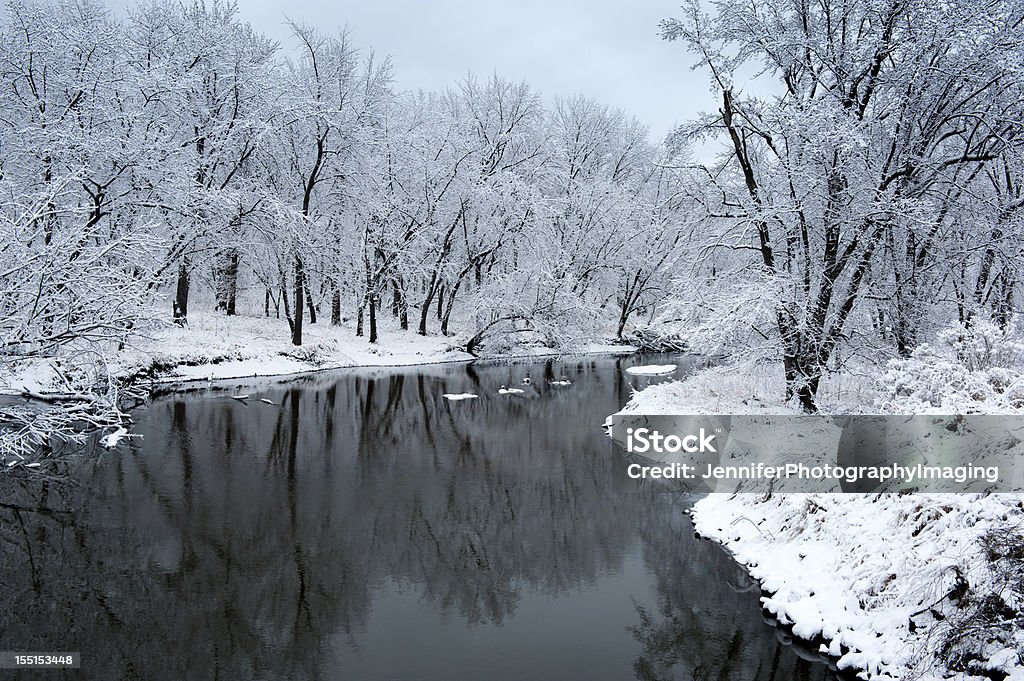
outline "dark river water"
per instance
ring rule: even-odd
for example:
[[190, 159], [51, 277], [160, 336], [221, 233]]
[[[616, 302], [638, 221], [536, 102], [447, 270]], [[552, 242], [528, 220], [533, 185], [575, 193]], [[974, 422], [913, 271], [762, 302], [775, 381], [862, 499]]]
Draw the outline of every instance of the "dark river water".
[[[142, 439], [47, 465], [43, 474], [17, 473], [0, 478], [0, 651], [81, 651], [82, 669], [0, 673], [26, 679], [267, 680], [606, 680], [649, 679], [793, 681], [834, 678], [824, 662], [795, 647], [760, 612], [758, 587], [713, 543], [696, 540], [686, 514], [687, 496], [627, 478], [623, 457], [599, 427], [645, 381], [624, 375], [624, 366], [673, 360], [651, 356], [330, 372], [287, 382], [253, 381], [158, 397], [135, 414]], [[518, 384], [528, 372], [533, 380], [522, 395], [497, 395], [501, 384]], [[479, 399], [451, 402], [442, 393], [479, 393]], [[245, 404], [227, 397], [237, 391], [252, 395]], [[565, 373], [572, 386], [550, 386]]]

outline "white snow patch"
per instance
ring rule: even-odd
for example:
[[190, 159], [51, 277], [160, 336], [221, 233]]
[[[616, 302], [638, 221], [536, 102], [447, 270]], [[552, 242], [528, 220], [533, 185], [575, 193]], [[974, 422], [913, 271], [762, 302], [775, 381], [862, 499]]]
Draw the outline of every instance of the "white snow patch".
[[119, 426], [112, 432], [105, 435], [100, 438], [99, 443], [108, 450], [115, 447], [123, 440], [131, 438], [141, 438], [142, 434], [129, 434], [126, 428]]
[[450, 401], [458, 401], [478, 398], [478, 395], [471, 393], [444, 393], [442, 396]]
[[625, 369], [626, 373], [634, 375], [666, 375], [672, 373], [677, 370], [677, 365], [673, 364], [667, 365], [648, 365], [629, 367]]

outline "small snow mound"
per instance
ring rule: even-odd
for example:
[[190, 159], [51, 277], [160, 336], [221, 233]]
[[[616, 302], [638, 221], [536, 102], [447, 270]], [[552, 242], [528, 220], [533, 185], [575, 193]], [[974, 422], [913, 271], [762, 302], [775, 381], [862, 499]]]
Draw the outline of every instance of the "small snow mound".
[[502, 395], [511, 394], [520, 394], [524, 393], [524, 390], [516, 388], [507, 388], [503, 387], [498, 390], [498, 393]]
[[109, 449], [116, 447], [122, 440], [134, 437], [141, 437], [141, 435], [129, 435], [127, 430], [123, 427], [119, 426], [116, 430], [101, 437], [99, 441], [104, 448]]
[[626, 373], [634, 375], [666, 375], [672, 373], [677, 370], [677, 365], [673, 364], [667, 365], [644, 365], [625, 368]]
[[478, 397], [478, 395], [470, 393], [446, 393], [442, 395], [446, 399], [450, 401], [458, 401], [463, 400], [474, 399]]

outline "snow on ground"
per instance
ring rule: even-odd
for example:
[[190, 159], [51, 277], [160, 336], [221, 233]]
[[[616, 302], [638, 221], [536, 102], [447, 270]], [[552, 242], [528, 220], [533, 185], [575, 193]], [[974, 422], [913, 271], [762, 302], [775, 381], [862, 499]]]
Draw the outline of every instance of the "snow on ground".
[[[800, 637], [820, 644], [820, 650], [837, 658], [839, 667], [858, 671], [863, 678], [919, 679], [923, 681], [948, 677], [945, 666], [931, 654], [950, 636], [951, 627], [968, 609], [966, 598], [956, 593], [961, 588], [978, 598], [995, 593], [1013, 602], [981, 540], [993, 530], [1020, 531], [1024, 524], [1022, 495], [930, 494], [879, 495], [778, 493], [768, 496], [757, 494], [710, 494], [696, 502], [691, 510], [698, 533], [721, 543], [763, 584], [763, 606]], [[780, 370], [725, 367], [707, 369], [682, 380], [655, 385], [637, 393], [620, 413], [660, 415], [677, 414], [785, 414], [797, 411], [781, 403], [782, 379]], [[1024, 679], [1017, 655], [1024, 647], [1024, 631], [1010, 623], [1003, 643], [988, 642], [976, 665], [999, 671], [990, 678]], [[832, 401], [836, 411], [854, 411], [848, 399]], [[975, 678], [962, 674], [954, 678]]]
[[[305, 325], [303, 346], [292, 346], [287, 322], [283, 319], [202, 313], [192, 313], [188, 327], [169, 326], [159, 329], [147, 337], [136, 338], [131, 346], [116, 354], [109, 366], [119, 376], [143, 375], [159, 382], [171, 382], [285, 375], [328, 369], [361, 366], [396, 366], [468, 361], [475, 358], [455, 346], [459, 339], [434, 335], [420, 336], [414, 332], [382, 327], [377, 344], [371, 344], [365, 337], [356, 337], [351, 323], [338, 327], [322, 323]], [[50, 360], [20, 361], [0, 364], [0, 393], [19, 393], [25, 390], [42, 393], [62, 390], [60, 379]], [[625, 345], [594, 344], [580, 350], [590, 353], [629, 353], [637, 349]], [[549, 348], [529, 347], [516, 352], [517, 356], [538, 357], [558, 354]]]
[[695, 414], [768, 414], [797, 413], [797, 410], [780, 405], [775, 397], [782, 390], [781, 373], [767, 370], [739, 373], [733, 367], [721, 366], [704, 370], [680, 380], [656, 384], [634, 394], [633, 399], [623, 408], [622, 413], [631, 413], [653, 415]]
[[820, 650], [838, 658], [838, 667], [867, 671], [866, 677], [903, 679], [922, 672], [921, 678], [942, 678], [930, 665], [928, 649], [942, 638], [944, 626], [928, 611], [950, 614], [957, 608], [947, 595], [956, 588], [960, 574], [975, 588], [990, 579], [980, 543], [986, 532], [1024, 521], [1016, 495], [913, 494], [902, 495], [777, 494], [765, 502], [761, 496], [712, 494], [697, 502], [692, 512], [698, 533], [721, 542], [769, 594], [762, 598], [763, 606], [785, 625], [792, 625], [793, 633], [806, 640], [824, 639]]

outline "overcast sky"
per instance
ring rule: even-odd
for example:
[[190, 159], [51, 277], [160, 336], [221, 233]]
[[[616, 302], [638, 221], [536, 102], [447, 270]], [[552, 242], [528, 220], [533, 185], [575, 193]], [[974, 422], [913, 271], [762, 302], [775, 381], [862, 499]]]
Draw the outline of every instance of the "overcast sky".
[[288, 46], [284, 17], [305, 21], [328, 31], [347, 25], [356, 44], [393, 58], [396, 87], [400, 89], [440, 89], [458, 82], [469, 70], [484, 78], [495, 70], [506, 79], [527, 81], [548, 100], [554, 95], [580, 93], [621, 108], [649, 125], [653, 139], [660, 141], [675, 123], [684, 121], [700, 110], [713, 107], [704, 74], [690, 71], [691, 57], [679, 43], [669, 43], [658, 37], [658, 21], [677, 13], [679, 1], [643, 0], [636, 2], [601, 0], [526, 0], [497, 2], [482, 0], [441, 0], [396, 2], [385, 0], [239, 0], [241, 16], [259, 30]]

